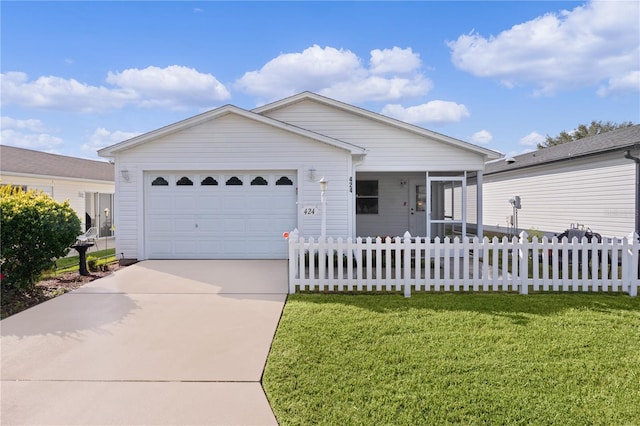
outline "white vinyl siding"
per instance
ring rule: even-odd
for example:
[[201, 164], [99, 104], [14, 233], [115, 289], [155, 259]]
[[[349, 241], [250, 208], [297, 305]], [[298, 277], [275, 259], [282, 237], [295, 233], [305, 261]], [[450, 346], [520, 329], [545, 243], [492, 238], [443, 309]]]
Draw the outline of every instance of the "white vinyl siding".
[[493, 175], [484, 175], [484, 224], [490, 229], [506, 229], [506, 217], [512, 214], [512, 208], [507, 200], [518, 194], [521, 198], [522, 208], [518, 213], [519, 229], [534, 229], [550, 233], [561, 233], [573, 223], [583, 224], [596, 232], [609, 237], [626, 237], [634, 230], [635, 200], [635, 163], [623, 158], [623, 153], [619, 152], [550, 164]]
[[41, 190], [59, 202], [69, 201], [70, 206], [73, 208], [83, 224], [85, 221], [85, 192], [114, 193], [115, 187], [114, 183], [109, 183], [76, 179], [50, 178], [12, 175], [10, 172], [3, 172], [1, 178], [3, 184], [11, 184], [21, 186], [25, 186], [29, 189]]
[[[233, 114], [230, 114], [157, 139], [122, 152], [117, 155], [118, 170], [128, 169], [130, 177], [129, 182], [124, 181], [119, 171], [116, 174], [119, 207], [117, 249], [126, 258], [145, 259], [144, 246], [144, 191], [143, 178], [145, 171], [174, 171], [294, 170], [297, 174], [298, 227], [302, 236], [319, 236], [321, 215], [303, 216], [301, 210], [304, 205], [320, 206], [320, 188], [317, 180], [324, 176], [328, 182], [327, 197], [327, 236], [350, 236], [349, 223], [353, 200], [348, 184], [351, 165], [351, 154], [345, 150]], [[310, 178], [309, 172], [312, 167], [315, 171], [314, 181]]]
[[450, 171], [483, 170], [483, 156], [467, 150], [424, 137], [412, 132], [361, 116], [312, 101], [303, 101], [270, 112], [266, 115], [272, 118], [290, 123], [367, 149], [367, 154], [362, 164], [358, 165], [358, 171], [425, 171]]

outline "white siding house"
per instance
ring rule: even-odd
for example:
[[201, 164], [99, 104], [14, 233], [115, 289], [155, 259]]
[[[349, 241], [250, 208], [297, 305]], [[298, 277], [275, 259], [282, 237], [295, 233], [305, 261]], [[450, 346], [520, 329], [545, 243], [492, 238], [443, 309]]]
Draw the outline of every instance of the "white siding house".
[[513, 209], [508, 200], [516, 196], [520, 196], [522, 208], [517, 211], [518, 230], [535, 229], [548, 234], [560, 234], [572, 225], [582, 225], [606, 237], [625, 237], [637, 230], [638, 186], [637, 177], [638, 163], [632, 159], [640, 156], [640, 124], [603, 134], [513, 157], [507, 161], [503, 159], [488, 163], [484, 175], [484, 230], [508, 232]]
[[101, 236], [112, 236], [113, 203], [115, 186], [114, 181], [114, 165], [104, 161], [97, 161], [47, 153], [4, 145], [0, 145], [0, 184], [4, 185], [8, 184], [21, 187], [26, 190], [31, 189], [41, 190], [56, 200], [62, 202], [68, 200], [80, 219], [84, 230], [92, 226], [97, 227]]
[[117, 251], [129, 259], [177, 258], [287, 258], [287, 245], [282, 233], [297, 229], [302, 236], [319, 236], [321, 231], [320, 177], [327, 181], [326, 236], [351, 237], [359, 235], [401, 235], [408, 230], [414, 235], [427, 235], [434, 230], [449, 228], [463, 230], [467, 217], [448, 223], [439, 215], [430, 223], [427, 211], [439, 212], [441, 203], [431, 203], [431, 195], [436, 199], [444, 182], [453, 181], [466, 184], [466, 180], [481, 174], [486, 161], [498, 157], [498, 153], [312, 93], [306, 92], [250, 111], [228, 105], [103, 149], [98, 154], [115, 160], [116, 167]]

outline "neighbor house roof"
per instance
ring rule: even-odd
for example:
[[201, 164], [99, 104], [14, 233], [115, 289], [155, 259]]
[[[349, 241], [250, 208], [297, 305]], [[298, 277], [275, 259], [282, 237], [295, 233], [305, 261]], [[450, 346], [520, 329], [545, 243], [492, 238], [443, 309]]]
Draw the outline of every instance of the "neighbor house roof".
[[232, 105], [226, 105], [221, 107], [195, 116], [150, 132], [102, 149], [98, 151], [99, 156], [111, 157], [116, 153], [123, 150], [129, 149], [167, 135], [181, 131], [211, 120], [230, 114], [233, 114], [303, 136], [334, 146], [344, 149], [354, 154], [363, 154], [367, 151], [361, 147], [286, 123], [242, 109]]
[[582, 157], [617, 150], [621, 151], [635, 147], [640, 148], [640, 125], [634, 125], [578, 140], [536, 150], [525, 154], [486, 163], [485, 175], [524, 168]]
[[346, 103], [322, 96], [312, 92], [305, 91], [301, 93], [266, 105], [253, 109], [252, 111], [259, 114], [264, 114], [304, 100], [311, 100], [362, 116], [394, 127], [403, 129], [419, 135], [425, 137], [444, 143], [455, 146], [486, 156], [487, 159], [496, 159], [503, 155], [493, 150], [485, 148], [457, 139], [414, 125]]
[[90, 180], [114, 182], [114, 165], [107, 162], [77, 158], [3, 145], [0, 145], [0, 173], [8, 173], [20, 175], [55, 177]]

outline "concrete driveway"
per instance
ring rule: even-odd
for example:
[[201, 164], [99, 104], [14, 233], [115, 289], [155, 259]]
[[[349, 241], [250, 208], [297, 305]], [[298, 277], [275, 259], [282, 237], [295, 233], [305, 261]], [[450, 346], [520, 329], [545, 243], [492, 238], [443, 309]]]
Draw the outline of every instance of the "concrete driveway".
[[174, 260], [170, 261], [145, 261], [125, 268], [73, 291], [1, 321], [1, 424], [82, 425], [99, 424], [262, 425], [277, 424], [260, 383], [268, 352], [285, 302], [287, 289], [287, 261], [189, 261]]

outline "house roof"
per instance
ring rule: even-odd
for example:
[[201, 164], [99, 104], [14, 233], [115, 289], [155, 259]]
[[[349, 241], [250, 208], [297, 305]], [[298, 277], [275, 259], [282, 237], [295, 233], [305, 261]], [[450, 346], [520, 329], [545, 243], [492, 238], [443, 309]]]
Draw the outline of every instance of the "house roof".
[[15, 174], [92, 180], [114, 182], [114, 165], [107, 162], [78, 158], [3, 145], [0, 145], [0, 172], [15, 173]]
[[98, 151], [99, 155], [105, 157], [113, 157], [115, 153], [149, 142], [158, 138], [190, 128], [203, 123], [229, 114], [233, 114], [303, 136], [340, 148], [344, 149], [354, 154], [363, 154], [367, 151], [361, 147], [286, 123], [248, 111], [232, 105], [226, 105], [221, 107], [195, 116], [119, 143], [102, 149]]
[[319, 95], [311, 92], [306, 91], [301, 93], [266, 105], [251, 110], [258, 114], [264, 114], [304, 100], [311, 100], [362, 116], [394, 127], [403, 129], [414, 133], [437, 141], [455, 146], [486, 156], [487, 159], [496, 159], [502, 157], [501, 153], [485, 148], [457, 139], [417, 126], [380, 114], [336, 100]]
[[640, 125], [634, 125], [593, 136], [562, 144], [544, 148], [535, 151], [509, 158], [508, 160], [502, 159], [486, 163], [485, 175], [530, 167], [554, 162], [565, 161], [573, 159], [606, 152], [620, 150], [620, 151], [634, 147], [640, 148]]

